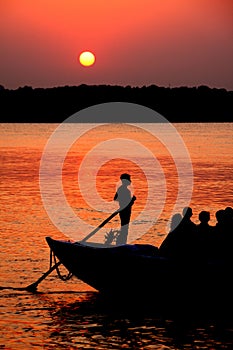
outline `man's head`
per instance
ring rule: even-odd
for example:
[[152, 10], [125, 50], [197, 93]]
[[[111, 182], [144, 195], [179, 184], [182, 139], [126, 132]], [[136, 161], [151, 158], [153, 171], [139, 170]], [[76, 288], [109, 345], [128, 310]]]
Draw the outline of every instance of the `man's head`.
[[129, 180], [127, 181], [131, 182], [131, 179], [129, 174], [125, 173], [123, 173], [122, 175], [121, 173], [120, 179], [123, 180]]
[[192, 214], [193, 216], [192, 209], [191, 207], [187, 207], [183, 208], [183, 213], [182, 211], [183, 217], [189, 219], [187, 218], [191, 218]]
[[208, 211], [201, 211], [199, 214], [199, 218], [200, 222], [204, 223], [208, 223], [208, 222], [210, 219], [210, 212]]

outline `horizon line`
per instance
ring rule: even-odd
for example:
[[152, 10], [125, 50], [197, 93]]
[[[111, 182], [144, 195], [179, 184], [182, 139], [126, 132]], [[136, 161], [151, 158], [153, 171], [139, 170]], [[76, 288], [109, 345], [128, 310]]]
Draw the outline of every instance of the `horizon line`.
[[142, 86], [136, 85], [132, 85], [126, 84], [128, 85], [112, 84], [90, 84], [82, 83], [78, 85], [57, 85], [44, 87], [38, 86], [25, 85], [19, 86], [15, 88], [8, 88], [6, 87], [2, 84], [0, 84], [0, 91], [2, 90], [6, 90], [15, 91], [19, 89], [29, 88], [33, 90], [38, 89], [49, 89], [64, 88], [85, 87], [83, 86], [90, 87], [116, 87], [127, 88], [136, 89], [134, 88], [140, 89], [153, 87], [157, 88], [168, 89], [178, 89], [183, 88], [190, 89], [207, 88], [211, 90], [223, 90], [229, 92], [233, 92], [233, 90], [228, 90], [227, 88], [223, 87], [211, 87], [205, 84], [189, 86], [185, 85], [175, 86], [169, 86], [171, 85], [165, 86], [157, 85], [153, 83], [148, 85], [140, 85]]

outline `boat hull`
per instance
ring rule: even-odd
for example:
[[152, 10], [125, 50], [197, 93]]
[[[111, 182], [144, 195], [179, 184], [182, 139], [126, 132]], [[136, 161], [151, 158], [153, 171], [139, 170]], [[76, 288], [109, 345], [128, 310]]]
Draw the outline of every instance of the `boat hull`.
[[[68, 270], [74, 274], [79, 279], [83, 281], [99, 291], [104, 292], [111, 292], [116, 291], [119, 293], [134, 288], [134, 284], [145, 286], [142, 288], [152, 288], [155, 284], [150, 282], [156, 270], [161, 273], [162, 269], [164, 269], [166, 265], [162, 258], [153, 257], [152, 252], [148, 255], [138, 255], [139, 246], [135, 245], [133, 250], [130, 245], [107, 248], [102, 246], [97, 247], [78, 243], [71, 243], [67, 241], [60, 241], [47, 237], [46, 239], [48, 244], [56, 256]], [[143, 246], [145, 251], [147, 247]]]
[[149, 245], [127, 245], [109, 248], [97, 247], [90, 246], [80, 243], [73, 243], [66, 241], [60, 241], [47, 237], [46, 239], [49, 246], [60, 261], [76, 277], [105, 295], [109, 295], [120, 298], [138, 300], [138, 298], [145, 300], [159, 300], [163, 303], [182, 304], [202, 305], [213, 307], [217, 306], [216, 301], [222, 301], [219, 305], [223, 307], [222, 302], [226, 302], [230, 307], [228, 297], [232, 298], [232, 290], [229, 273], [232, 272], [224, 264], [202, 263], [196, 261], [191, 263], [185, 261], [178, 263], [159, 256], [156, 248]]

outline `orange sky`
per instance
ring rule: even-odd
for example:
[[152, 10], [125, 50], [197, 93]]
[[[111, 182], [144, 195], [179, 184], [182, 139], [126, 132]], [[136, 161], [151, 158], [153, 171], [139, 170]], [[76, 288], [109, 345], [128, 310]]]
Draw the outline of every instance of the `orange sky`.
[[[89, 84], [110, 84], [140, 86], [154, 84], [161, 86], [192, 86], [207, 85], [211, 87], [222, 87], [233, 91], [233, 0], [91, 0], [87, 1], [69, 0], [0, 0], [0, 84], [8, 88], [15, 88], [26, 85], [37, 87]], [[86, 68], [81, 66], [77, 59], [78, 54], [85, 49], [93, 51], [96, 55], [96, 62], [93, 67]]]

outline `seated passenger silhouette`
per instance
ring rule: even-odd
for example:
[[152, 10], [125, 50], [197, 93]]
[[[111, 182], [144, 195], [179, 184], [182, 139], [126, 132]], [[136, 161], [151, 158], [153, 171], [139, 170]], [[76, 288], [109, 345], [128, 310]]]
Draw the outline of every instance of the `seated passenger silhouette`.
[[183, 229], [191, 230], [192, 232], [196, 230], [196, 224], [192, 221], [191, 220], [192, 214], [193, 216], [192, 208], [190, 207], [184, 207], [182, 212], [183, 216], [181, 224], [182, 224]]
[[224, 210], [224, 213], [226, 225], [229, 229], [229, 231], [231, 231], [232, 233], [233, 229], [233, 208], [232, 208], [228, 206], [228, 208], [227, 206]]
[[213, 258], [214, 254], [215, 238], [213, 227], [209, 225], [210, 217], [210, 212], [208, 211], [201, 211], [199, 214], [199, 219], [200, 223], [196, 226], [197, 230], [197, 242], [198, 246], [197, 248], [198, 258], [208, 260], [209, 258]]
[[215, 214], [215, 215], [217, 222], [214, 228], [216, 236], [216, 247], [215, 245], [216, 257], [217, 257], [222, 260], [227, 261], [232, 263], [233, 259], [232, 249], [233, 239], [232, 224], [233, 222], [232, 211], [228, 206], [225, 210], [223, 209], [218, 210]]
[[184, 207], [182, 212], [183, 216], [180, 226], [183, 233], [183, 238], [182, 242], [183, 246], [182, 245], [183, 252], [184, 253], [187, 259], [191, 259], [196, 258], [197, 254], [198, 243], [197, 240], [196, 224], [191, 220], [192, 215], [193, 217], [193, 212], [191, 207]]
[[226, 250], [225, 251], [227, 260], [231, 262], [232, 265], [233, 261], [233, 253], [232, 255], [233, 247], [233, 208], [229, 207], [226, 207], [224, 211], [225, 228], [225, 246]]
[[182, 219], [182, 215], [178, 213], [177, 213], [173, 215], [171, 219], [171, 223], [169, 232], [166, 237], [161, 244], [159, 248], [159, 252], [160, 256], [169, 257], [169, 258], [178, 259], [182, 253], [181, 251], [180, 253], [180, 242], [182, 238], [181, 231], [179, 227], [179, 225]]
[[170, 230], [173, 231], [176, 229], [181, 222], [182, 221], [182, 217], [181, 214], [177, 213], [173, 215], [171, 221]]
[[192, 260], [195, 255], [196, 257], [196, 248], [197, 244], [196, 233], [196, 225], [191, 221], [192, 211], [191, 207], [185, 207], [183, 210], [183, 217], [178, 214], [175, 214], [172, 220], [172, 224], [176, 220], [178, 220], [178, 215], [179, 215], [179, 220], [181, 220], [178, 226], [174, 230], [169, 232], [168, 235], [162, 243], [159, 250], [161, 255], [171, 257], [177, 260]]
[[204, 234], [210, 231], [211, 230], [211, 226], [209, 225], [210, 217], [210, 212], [208, 211], [201, 211], [199, 214], [199, 219], [200, 223], [197, 225], [197, 229], [198, 233], [202, 233]]

